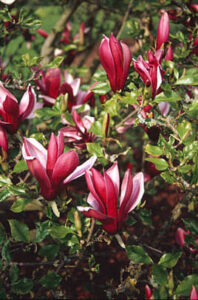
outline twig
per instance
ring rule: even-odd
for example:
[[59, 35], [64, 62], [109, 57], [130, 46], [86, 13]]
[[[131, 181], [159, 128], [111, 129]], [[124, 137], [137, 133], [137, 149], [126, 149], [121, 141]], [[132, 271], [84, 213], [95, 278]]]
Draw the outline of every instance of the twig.
[[95, 220], [96, 219], [92, 218], [91, 225], [89, 233], [87, 237], [86, 243], [88, 244], [90, 240], [93, 233], [94, 228], [95, 224]]
[[138, 108], [133, 111], [123, 119], [122, 120], [122, 121], [118, 123], [115, 127], [116, 130], [118, 128], [123, 124], [130, 118], [138, 112], [139, 108]]
[[73, 14], [83, 1], [81, 0], [75, 0], [71, 9], [66, 9], [63, 14], [50, 33], [46, 39], [42, 47], [41, 51], [41, 55], [43, 58], [42, 64], [44, 65], [49, 63], [52, 55], [53, 55], [53, 50], [54, 50], [53, 46], [55, 43], [59, 38], [61, 34], [60, 28], [64, 27], [64, 26], [70, 19]]
[[117, 39], [119, 39], [122, 32], [124, 28], [129, 15], [130, 9], [131, 9], [133, 0], [130, 0], [125, 14], [123, 18], [122, 24], [119, 31], [116, 36]]

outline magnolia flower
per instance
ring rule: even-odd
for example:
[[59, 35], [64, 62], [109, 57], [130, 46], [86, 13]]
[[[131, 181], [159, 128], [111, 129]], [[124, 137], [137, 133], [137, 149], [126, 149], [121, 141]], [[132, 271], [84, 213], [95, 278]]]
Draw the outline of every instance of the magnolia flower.
[[191, 292], [190, 295], [190, 300], [197, 300], [198, 298], [198, 290], [194, 287], [196, 286], [192, 286]]
[[64, 136], [60, 132], [56, 138], [52, 132], [47, 150], [37, 141], [33, 138], [24, 138], [24, 143], [22, 148], [22, 152], [23, 156], [27, 163], [29, 169], [32, 174], [38, 181], [41, 189], [41, 193], [45, 199], [49, 200], [53, 200], [58, 194], [64, 188], [66, 184], [75, 179], [83, 175], [85, 171], [90, 169], [93, 165], [96, 160], [96, 156], [93, 156], [82, 165], [78, 166], [79, 162], [78, 156], [76, 152], [72, 150], [64, 153]]
[[89, 116], [85, 116], [81, 119], [80, 115], [74, 110], [73, 109], [72, 114], [73, 120], [75, 124], [75, 126], [71, 125], [65, 127], [61, 129], [60, 130], [67, 139], [66, 141], [69, 143], [73, 143], [74, 146], [78, 149], [82, 149], [86, 148], [86, 143], [95, 141], [96, 137], [92, 132], [88, 132], [91, 127], [91, 126], [95, 120], [94, 118]]
[[[180, 228], [177, 228], [175, 239], [176, 239], [177, 244], [179, 244], [181, 248], [185, 247], [185, 237], [186, 235], [190, 235], [191, 234], [189, 230], [186, 231], [179, 227]], [[197, 250], [192, 247], [189, 247], [189, 250], [192, 252], [197, 252]], [[196, 238], [196, 245], [198, 245], [198, 235]]]
[[167, 12], [165, 12], [161, 17], [158, 25], [157, 34], [156, 46], [156, 50], [160, 49], [163, 44], [168, 41], [169, 37], [170, 24], [169, 23], [169, 17]]
[[147, 284], [145, 287], [146, 300], [150, 300], [152, 297], [152, 292], [149, 286]]
[[0, 0], [0, 2], [4, 3], [5, 4], [9, 5], [13, 4], [16, 0]]
[[64, 94], [68, 94], [68, 109], [71, 110], [71, 108], [75, 105], [81, 105], [93, 99], [93, 93], [92, 91], [84, 92], [80, 90], [80, 78], [73, 79], [72, 75], [65, 71], [64, 76], [64, 81], [61, 85], [61, 72], [59, 68], [53, 68], [48, 70], [45, 74], [42, 70], [37, 73], [37, 78], [40, 74], [41, 75], [41, 79], [37, 79], [35, 82], [39, 88], [42, 94], [40, 96], [44, 101], [46, 105], [50, 106], [54, 105], [57, 97], [61, 94], [66, 95]]
[[91, 207], [87, 207], [77, 206], [78, 210], [82, 212], [86, 217], [94, 218], [102, 222], [104, 230], [111, 234], [115, 234], [120, 230], [123, 223], [128, 217], [128, 213], [134, 209], [140, 202], [144, 192], [144, 177], [142, 172], [136, 174], [133, 179], [131, 173], [131, 168], [128, 168], [124, 176], [121, 187], [121, 192], [119, 208], [117, 208], [118, 201], [119, 197], [120, 185], [120, 177], [117, 162], [116, 162], [105, 172], [104, 170], [104, 178], [97, 170], [93, 168], [89, 171], [85, 171], [85, 176], [88, 187], [90, 191], [87, 201]]
[[108, 38], [104, 35], [101, 43], [99, 49], [99, 55], [101, 63], [107, 74], [111, 87], [114, 92], [117, 91], [123, 90], [129, 71], [131, 60], [131, 56], [129, 48], [126, 44], [120, 42], [114, 37], [112, 33], [111, 32], [110, 38]]
[[36, 107], [36, 96], [34, 91], [29, 84], [27, 91], [24, 94], [19, 105], [17, 100], [14, 95], [13, 95], [5, 88], [4, 87], [2, 83], [0, 83], [0, 116], [1, 116], [3, 120], [0, 120], [0, 125], [2, 126], [11, 133], [15, 133], [16, 132], [21, 121], [29, 117], [29, 116]]

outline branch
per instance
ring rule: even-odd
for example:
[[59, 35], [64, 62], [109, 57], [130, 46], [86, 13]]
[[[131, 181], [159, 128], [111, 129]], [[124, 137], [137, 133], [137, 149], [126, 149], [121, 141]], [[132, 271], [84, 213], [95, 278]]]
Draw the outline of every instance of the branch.
[[117, 39], [119, 39], [122, 32], [124, 28], [129, 15], [130, 9], [131, 9], [133, 0], [130, 0], [125, 14], [122, 21], [122, 24], [119, 31], [116, 36]]
[[82, 0], [75, 0], [71, 9], [66, 9], [63, 14], [50, 33], [46, 39], [42, 47], [41, 51], [41, 55], [43, 58], [42, 64], [44, 65], [49, 63], [52, 56], [53, 56], [53, 52], [54, 50], [53, 46], [57, 40], [59, 40], [60, 37], [62, 33], [59, 29], [64, 27], [64, 26], [70, 19], [73, 14], [81, 4], [84, 1]]

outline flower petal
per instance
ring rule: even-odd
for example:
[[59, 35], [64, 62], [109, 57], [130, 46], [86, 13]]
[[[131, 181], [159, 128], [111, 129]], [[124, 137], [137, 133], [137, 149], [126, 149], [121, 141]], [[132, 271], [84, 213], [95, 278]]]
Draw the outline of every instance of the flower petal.
[[44, 168], [46, 168], [47, 156], [47, 150], [37, 141], [33, 138], [24, 138], [23, 156], [25, 160], [32, 160], [35, 158], [37, 158], [43, 167]]
[[122, 49], [124, 58], [122, 59], [124, 59], [124, 63], [123, 72], [122, 76], [120, 80], [120, 89], [122, 90], [124, 87], [126, 80], [128, 76], [130, 67], [131, 59], [131, 55], [129, 47], [124, 43], [121, 42]]
[[62, 154], [57, 160], [52, 174], [52, 181], [54, 185], [58, 185], [68, 176], [75, 170], [79, 162], [79, 160], [78, 156], [76, 152], [72, 150]]
[[0, 147], [2, 147], [5, 152], [8, 152], [8, 141], [6, 132], [2, 126], [0, 126]]
[[120, 185], [120, 178], [118, 166], [117, 161], [105, 172], [108, 174], [112, 181], [113, 182], [115, 191], [116, 197], [118, 200]]
[[84, 175], [86, 170], [88, 171], [94, 164], [97, 158], [95, 155], [91, 157], [89, 158], [91, 159], [89, 159], [81, 165], [76, 168], [73, 173], [68, 176], [64, 181], [64, 184], [69, 182], [75, 179], [76, 179], [81, 176]]
[[117, 199], [116, 194], [113, 182], [110, 177], [105, 171], [104, 173], [104, 177], [106, 188], [106, 199], [107, 215], [113, 217], [116, 221], [117, 219], [117, 205], [118, 197]]
[[133, 188], [131, 196], [126, 206], [126, 210], [128, 213], [134, 209], [138, 205], [141, 200], [144, 193], [144, 176], [142, 172], [138, 172], [133, 178]]
[[48, 70], [45, 76], [45, 80], [47, 95], [51, 97], [56, 99], [59, 94], [59, 90], [61, 82], [61, 73], [59, 68], [53, 68]]
[[112, 33], [111, 34], [109, 39], [109, 43], [111, 51], [112, 56], [114, 61], [116, 73], [116, 89], [119, 90], [120, 90], [120, 85], [121, 81], [120, 81], [123, 75], [123, 54], [121, 45], [118, 40], [114, 37]]
[[29, 85], [27, 90], [24, 94], [19, 105], [19, 116], [21, 120], [22, 120], [28, 117], [31, 112], [32, 112], [35, 105], [36, 99], [36, 95], [34, 91], [31, 87], [31, 85]]
[[55, 137], [54, 133], [52, 133], [50, 139], [48, 147], [47, 156], [47, 163], [46, 170], [49, 177], [50, 178], [51, 178], [55, 164], [56, 164], [58, 153], [58, 148], [57, 141]]
[[158, 105], [159, 109], [161, 113], [164, 117], [169, 113], [170, 107], [169, 103], [164, 101], [162, 103], [161, 101]]
[[100, 221], [105, 224], [110, 223], [114, 221], [114, 219], [100, 212], [90, 208], [91, 207], [87, 207], [77, 206], [77, 209], [81, 212], [87, 217], [94, 218]]

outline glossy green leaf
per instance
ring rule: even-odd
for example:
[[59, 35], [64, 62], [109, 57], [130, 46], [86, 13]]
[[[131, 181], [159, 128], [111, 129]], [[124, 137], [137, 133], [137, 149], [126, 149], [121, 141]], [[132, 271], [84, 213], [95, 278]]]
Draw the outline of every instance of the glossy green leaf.
[[198, 288], [198, 274], [193, 274], [191, 275], [190, 275], [186, 277], [185, 278], [177, 287], [176, 292], [175, 290], [176, 295], [180, 295], [184, 296], [189, 297], [191, 290], [193, 285]]
[[92, 155], [96, 155], [98, 157], [103, 157], [104, 155], [102, 146], [98, 143], [88, 143], [86, 144], [87, 148], [87, 151]]
[[66, 227], [63, 225], [53, 224], [50, 230], [50, 234], [53, 238], [58, 239], [62, 239], [66, 236], [67, 232], [66, 231]]
[[153, 264], [152, 270], [152, 274], [155, 282], [163, 286], [166, 285], [166, 284], [168, 280], [168, 274], [167, 270], [163, 266], [155, 264], [154, 266]]
[[44, 246], [40, 249], [38, 253], [40, 256], [44, 256], [48, 258], [48, 260], [54, 260], [56, 257], [59, 251], [60, 247], [59, 245], [51, 244]]
[[170, 253], [165, 253], [160, 259], [160, 260], [158, 264], [162, 266], [167, 268], [171, 268], [175, 266], [177, 263], [182, 254], [182, 251], [178, 251], [180, 252]]
[[19, 213], [23, 211], [26, 205], [32, 201], [32, 199], [22, 198], [17, 198], [16, 200], [11, 207], [10, 210], [16, 213]]
[[180, 77], [176, 82], [175, 85], [198, 85], [198, 70], [197, 68], [194, 68], [190, 69], [186, 71], [184, 76]]
[[155, 97], [154, 102], [158, 103], [166, 101], [167, 102], [175, 102], [181, 100], [181, 96], [177, 94], [177, 93], [172, 90], [170, 91], [172, 92], [163, 92], [159, 94]]
[[179, 124], [177, 128], [176, 128], [178, 132], [180, 137], [182, 140], [188, 136], [192, 131], [192, 127], [191, 123], [185, 120], [183, 122]]
[[4, 175], [0, 175], [0, 187], [7, 185], [10, 185], [12, 183], [9, 177], [8, 177]]
[[61, 278], [59, 275], [53, 272], [49, 272], [46, 276], [42, 277], [39, 281], [42, 285], [44, 287], [50, 290], [51, 289], [53, 289], [59, 285], [62, 279]]
[[11, 231], [11, 235], [14, 240], [17, 241], [22, 241], [28, 243], [30, 241], [29, 230], [28, 226], [25, 224], [19, 221], [14, 219], [9, 219], [11, 220], [8, 220], [10, 227]]
[[126, 251], [128, 256], [131, 261], [135, 263], [139, 263], [152, 264], [153, 262], [149, 255], [147, 253], [144, 249], [143, 247], [139, 246], [127, 246]]
[[51, 225], [50, 221], [47, 220], [41, 223], [37, 223], [36, 226], [36, 237], [35, 242], [40, 242], [44, 240], [49, 234], [51, 229]]
[[23, 295], [28, 293], [32, 290], [33, 286], [33, 281], [27, 278], [24, 278], [16, 282], [14, 282], [11, 286], [11, 288], [13, 292], [19, 295]]
[[13, 173], [20, 173], [26, 170], [28, 170], [28, 168], [27, 164], [25, 160], [21, 160], [17, 162], [13, 170]]
[[168, 168], [168, 164], [164, 159], [160, 158], [147, 158], [144, 160], [154, 163], [155, 166], [157, 170], [158, 170], [162, 171], [167, 169]]
[[145, 148], [145, 152], [153, 156], [161, 156], [163, 154], [163, 150], [159, 147], [148, 144], [147, 144]]
[[53, 61], [49, 64], [48, 65], [49, 68], [56, 68], [60, 66], [64, 59], [64, 57], [60, 56], [56, 56], [58, 57], [55, 57]]
[[109, 86], [108, 82], [98, 82], [92, 89], [93, 92], [98, 95], [103, 95], [107, 94], [110, 90], [110, 86]]
[[2, 202], [11, 196], [13, 194], [8, 190], [10, 189], [7, 188], [3, 189], [0, 193], [0, 202]]

